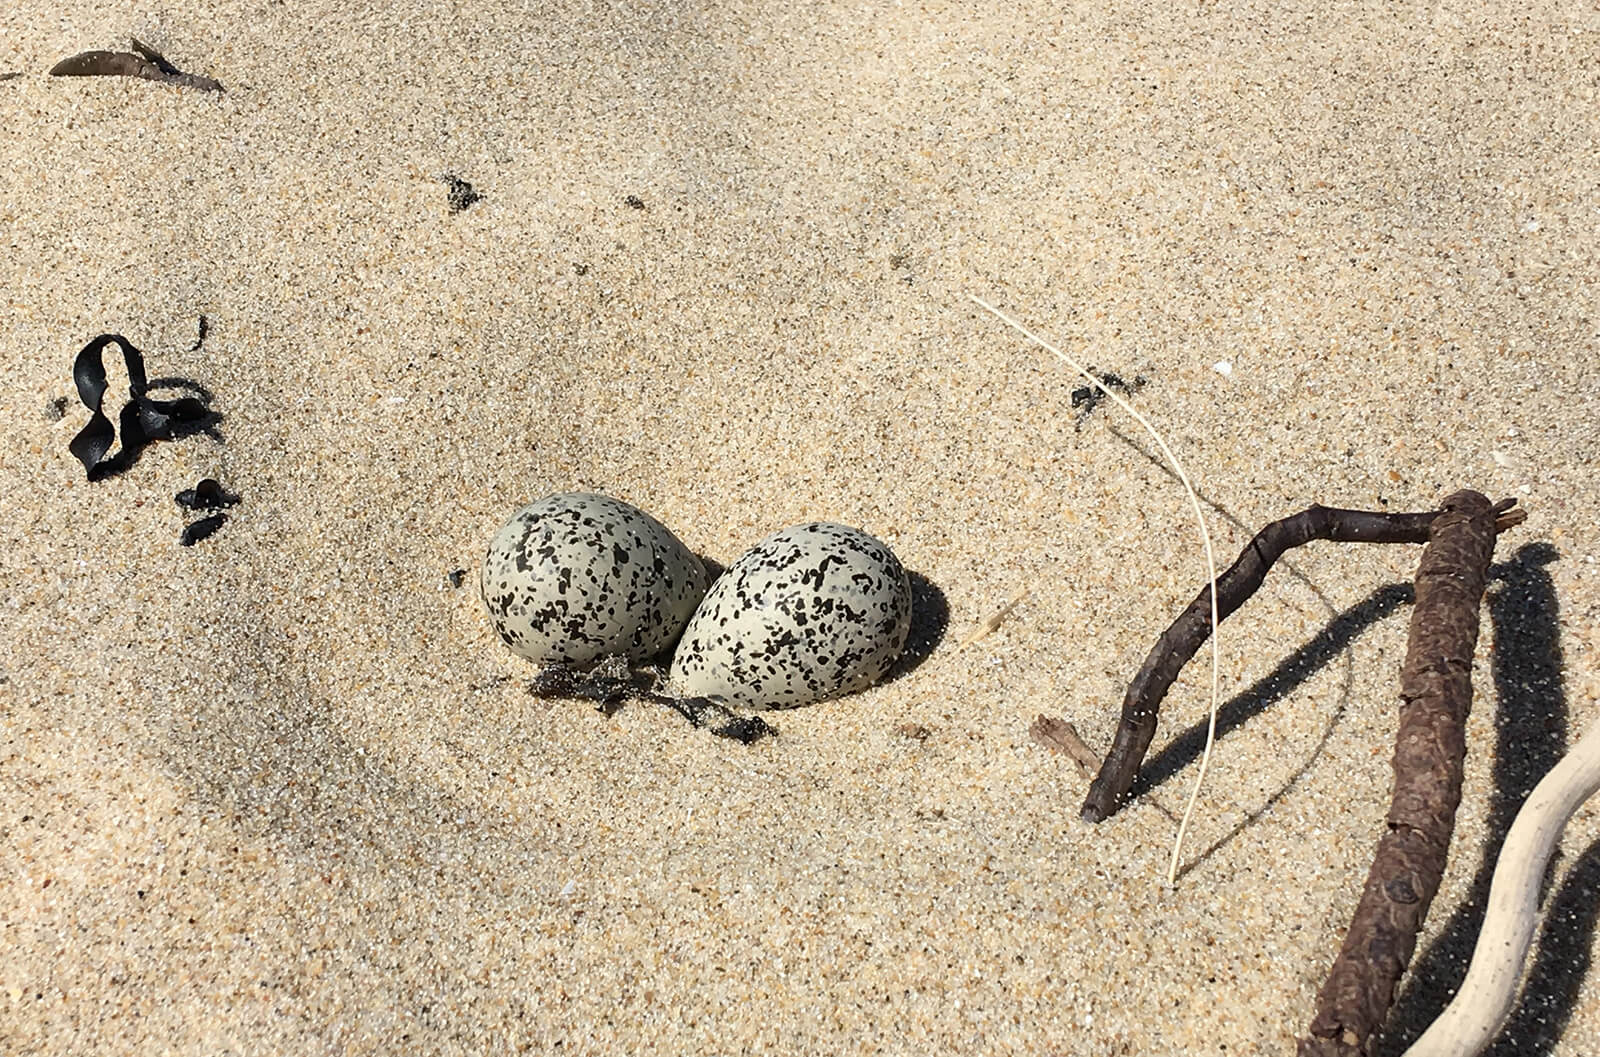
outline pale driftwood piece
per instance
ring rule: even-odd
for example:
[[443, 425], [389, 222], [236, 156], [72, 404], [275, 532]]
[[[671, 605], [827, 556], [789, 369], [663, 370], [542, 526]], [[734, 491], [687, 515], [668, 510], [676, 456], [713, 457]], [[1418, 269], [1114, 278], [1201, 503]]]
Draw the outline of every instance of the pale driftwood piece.
[[1431, 525], [1417, 574], [1407, 653], [1401, 672], [1401, 710], [1393, 764], [1395, 778], [1387, 831], [1382, 837], [1348, 933], [1318, 997], [1309, 1033], [1298, 1042], [1299, 1057], [1361, 1057], [1386, 1019], [1399, 978], [1409, 964], [1423, 920], [1441, 882], [1460, 796], [1466, 747], [1465, 726], [1472, 695], [1471, 666], [1479, 629], [1479, 610], [1495, 542], [1498, 508], [1478, 492], [1462, 491], [1449, 496]]
[[1490, 1045], [1512, 1010], [1534, 932], [1543, 877], [1561, 833], [1577, 808], [1600, 790], [1600, 723], [1598, 719], [1560, 762], [1539, 782], [1513, 821], [1495, 867], [1487, 908], [1465, 979], [1447, 1008], [1406, 1052], [1404, 1057], [1475, 1057]]

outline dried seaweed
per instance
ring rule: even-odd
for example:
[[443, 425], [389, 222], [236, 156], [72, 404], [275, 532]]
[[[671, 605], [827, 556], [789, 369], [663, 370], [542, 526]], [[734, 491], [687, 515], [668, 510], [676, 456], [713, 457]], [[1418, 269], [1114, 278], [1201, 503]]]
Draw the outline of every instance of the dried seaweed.
[[184, 73], [176, 68], [154, 49], [135, 39], [131, 41], [133, 52], [94, 50], [83, 52], [62, 60], [50, 69], [49, 73], [54, 76], [127, 76], [206, 91], [224, 91], [220, 81], [204, 76]]
[[[96, 481], [120, 474], [136, 463], [143, 448], [153, 441], [178, 439], [211, 430], [221, 417], [209, 408], [209, 395], [202, 388], [181, 379], [161, 379], [160, 386], [187, 386], [199, 395], [171, 400], [156, 400], [147, 395], [153, 384], [148, 380], [142, 353], [119, 334], [105, 334], [92, 339], [76, 356], [73, 368], [74, 381], [81, 401], [91, 412], [91, 419], [69, 443], [69, 450], [84, 466], [89, 480]], [[114, 455], [109, 454], [119, 432], [102, 410], [108, 385], [102, 356], [104, 349], [112, 344], [121, 348], [129, 379], [130, 397], [119, 415], [121, 449]]]
[[446, 184], [448, 206], [451, 213], [456, 214], [464, 211], [474, 204], [484, 199], [484, 195], [476, 191], [471, 183], [453, 174], [442, 174], [440, 180]]
[[721, 702], [707, 697], [677, 697], [659, 690], [663, 681], [659, 669], [651, 667], [634, 668], [623, 657], [606, 657], [589, 668], [563, 664], [548, 665], [541, 670], [529, 687], [529, 692], [541, 698], [581, 698], [594, 701], [603, 715], [611, 716], [629, 701], [640, 700], [663, 705], [677, 712], [697, 728], [705, 727], [715, 718], [720, 718], [721, 724], [710, 729], [713, 734], [748, 744], [767, 736], [775, 736], [778, 731], [760, 717], [740, 715]]
[[237, 505], [240, 501], [240, 496], [227, 492], [214, 478], [204, 478], [195, 487], [178, 492], [174, 497], [176, 503], [188, 510], [219, 510]]

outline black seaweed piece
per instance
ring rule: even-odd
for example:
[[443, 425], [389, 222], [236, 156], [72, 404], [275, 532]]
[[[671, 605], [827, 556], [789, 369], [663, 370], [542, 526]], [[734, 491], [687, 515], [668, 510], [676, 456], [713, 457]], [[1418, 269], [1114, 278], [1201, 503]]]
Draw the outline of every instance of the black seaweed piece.
[[[142, 353], [119, 334], [103, 334], [90, 341], [76, 356], [73, 368], [74, 381], [81, 401], [92, 412], [90, 421], [69, 443], [69, 450], [85, 467], [89, 481], [98, 481], [124, 472], [136, 462], [142, 449], [154, 440], [178, 439], [210, 430], [221, 418], [209, 408], [209, 394], [182, 380], [160, 379], [162, 385], [188, 385], [205, 395], [168, 401], [151, 399], [146, 392], [152, 386], [146, 374]], [[112, 343], [121, 347], [129, 379], [130, 399], [120, 412], [121, 448], [115, 456], [107, 456], [118, 434], [102, 407], [108, 385], [101, 353]]]
[[228, 492], [213, 478], [204, 478], [193, 488], [180, 491], [174, 497], [179, 506], [192, 510], [216, 510], [234, 506], [240, 502], [240, 496]]
[[447, 186], [447, 195], [450, 212], [454, 214], [462, 212], [477, 202], [483, 200], [484, 196], [475, 191], [471, 183], [453, 174], [445, 174], [440, 178]]
[[612, 716], [631, 700], [640, 700], [667, 706], [681, 715], [697, 728], [708, 727], [708, 714], [723, 719], [722, 725], [710, 728], [713, 734], [748, 744], [766, 736], [774, 736], [779, 732], [760, 717], [741, 716], [720, 702], [704, 697], [679, 698], [653, 689], [661, 682], [659, 669], [634, 670], [622, 657], [608, 657], [587, 670], [575, 665], [555, 664], [541, 670], [529, 687], [529, 692], [542, 698], [581, 698], [594, 701], [603, 715]]
[[588, 670], [576, 665], [554, 664], [541, 670], [530, 685], [530, 693], [543, 698], [582, 698], [595, 702], [603, 714], [610, 716], [629, 700], [643, 697], [649, 687], [640, 685], [639, 679], [622, 658], [605, 658]]
[[714, 735], [735, 740], [747, 745], [765, 736], [774, 736], [779, 732], [759, 716], [741, 716], [714, 699], [703, 697], [679, 698], [656, 694], [648, 698], [666, 705], [685, 717], [696, 729], [707, 726], [706, 713], [716, 713], [724, 719], [723, 724], [710, 730]]
[[448, 573], [446, 579], [452, 588], [459, 589], [463, 584], [467, 574], [465, 569], [457, 568]]
[[202, 314], [199, 318], [198, 333], [197, 340], [191, 347], [189, 351], [193, 352], [200, 350], [207, 336], [209, 327], [207, 315]]
[[625, 197], [624, 204], [630, 208], [637, 210], [642, 210], [646, 208], [646, 204], [639, 196], [630, 194]]
[[229, 515], [225, 513], [217, 513], [201, 519], [187, 526], [180, 537], [180, 545], [187, 547], [207, 538], [214, 534], [228, 519]]
[[137, 53], [94, 50], [80, 53], [58, 62], [49, 72], [52, 76], [126, 76], [150, 80], [208, 91], [224, 91], [222, 84], [215, 79], [181, 72], [154, 49], [133, 39], [132, 46]]
[[[1094, 386], [1081, 386], [1071, 392], [1071, 406], [1079, 409], [1076, 425], [1080, 430], [1083, 423], [1099, 404], [1107, 399], [1106, 391]], [[1148, 384], [1148, 379], [1141, 375], [1136, 375], [1134, 381], [1130, 383], [1114, 372], [1100, 372], [1091, 367], [1090, 371], [1106, 389], [1115, 389], [1130, 395]]]

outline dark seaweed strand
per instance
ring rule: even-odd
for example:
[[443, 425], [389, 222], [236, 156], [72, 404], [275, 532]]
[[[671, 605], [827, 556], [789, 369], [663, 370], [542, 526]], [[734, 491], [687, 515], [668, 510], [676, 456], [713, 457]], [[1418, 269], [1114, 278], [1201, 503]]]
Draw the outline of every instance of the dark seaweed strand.
[[661, 675], [656, 669], [632, 670], [622, 658], [606, 658], [588, 672], [571, 665], [555, 664], [544, 667], [529, 686], [529, 692], [541, 698], [575, 697], [594, 701], [602, 714], [611, 716], [631, 699], [664, 705], [681, 715], [697, 728], [707, 727], [709, 716], [721, 718], [721, 725], [710, 728], [713, 734], [748, 744], [767, 736], [776, 736], [777, 730], [760, 717], [740, 715], [719, 702], [705, 697], [681, 698], [655, 691]]
[[[1099, 822], [1113, 814], [1126, 801], [1156, 731], [1160, 703], [1181, 670], [1211, 635], [1209, 584], [1156, 641], [1127, 690], [1114, 743], [1082, 804], [1081, 815], [1086, 821]], [[1341, 542], [1394, 543], [1423, 543], [1438, 512], [1384, 513], [1314, 506], [1266, 526], [1247, 544], [1236, 561], [1217, 580], [1219, 622], [1233, 613], [1259, 588], [1270, 568], [1286, 551], [1317, 539]], [[1524, 519], [1523, 511], [1510, 509], [1513, 499], [1496, 506], [1498, 531]]]
[[[149, 385], [142, 353], [121, 335], [105, 334], [92, 339], [76, 356], [73, 367], [74, 381], [81, 401], [91, 412], [90, 420], [69, 443], [69, 450], [84, 466], [89, 480], [97, 481], [124, 471], [136, 461], [141, 450], [152, 441], [172, 439], [202, 430], [216, 418], [204, 400], [188, 396], [175, 400], [154, 400], [147, 395]], [[103, 407], [108, 384], [103, 361], [103, 350], [112, 344], [121, 348], [129, 379], [130, 399], [120, 412], [121, 450], [114, 456], [107, 456], [118, 435]]]

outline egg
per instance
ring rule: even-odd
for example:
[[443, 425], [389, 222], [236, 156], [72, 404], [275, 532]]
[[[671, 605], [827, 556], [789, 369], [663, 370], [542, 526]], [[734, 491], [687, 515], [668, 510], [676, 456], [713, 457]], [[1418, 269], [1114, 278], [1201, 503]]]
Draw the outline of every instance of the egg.
[[903, 651], [910, 629], [911, 591], [908, 575], [889, 547], [863, 531], [842, 525], [818, 522], [789, 528], [769, 536], [737, 559], [713, 585], [690, 620], [671, 665], [668, 682], [672, 692], [685, 697], [710, 697], [757, 710], [800, 706], [865, 688], [883, 676]]
[[637, 508], [605, 495], [565, 492], [541, 499], [518, 510], [493, 537], [483, 563], [479, 589], [499, 637], [518, 655], [540, 664], [583, 664], [609, 655], [637, 661], [659, 654], [675, 642], [706, 591], [707, 576], [703, 563], [658, 521]]

